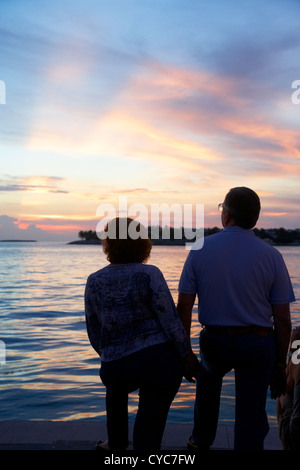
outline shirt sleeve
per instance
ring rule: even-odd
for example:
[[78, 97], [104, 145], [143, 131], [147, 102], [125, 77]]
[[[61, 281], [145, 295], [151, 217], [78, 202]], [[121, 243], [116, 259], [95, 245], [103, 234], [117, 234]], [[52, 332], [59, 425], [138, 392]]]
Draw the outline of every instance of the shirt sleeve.
[[184, 264], [184, 266], [181, 275], [178, 288], [178, 291], [183, 294], [196, 294], [197, 292], [197, 284], [196, 279], [193, 268], [193, 251], [190, 251]]
[[156, 314], [162, 328], [169, 341], [173, 343], [179, 354], [182, 357], [186, 356], [191, 349], [190, 342], [180, 319], [176, 308], [170, 291], [161, 271], [157, 268], [154, 275], [151, 280], [151, 286], [153, 294], [152, 299], [152, 303], [154, 311]]
[[285, 263], [281, 255], [278, 251], [278, 257], [276, 271], [276, 276], [271, 289], [270, 296], [270, 304], [284, 304], [296, 301], [292, 285], [288, 271]]
[[94, 297], [95, 293], [93, 287], [93, 282], [90, 276], [86, 284], [84, 297], [85, 311], [86, 326], [88, 337], [92, 346], [97, 353], [101, 356], [101, 323], [99, 318], [94, 307]]

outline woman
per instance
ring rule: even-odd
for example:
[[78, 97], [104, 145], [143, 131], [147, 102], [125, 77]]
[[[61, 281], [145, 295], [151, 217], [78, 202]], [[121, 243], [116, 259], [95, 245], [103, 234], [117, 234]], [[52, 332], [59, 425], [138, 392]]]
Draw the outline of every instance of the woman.
[[128, 445], [128, 394], [139, 389], [139, 405], [135, 421], [133, 436], [133, 446], [135, 450], [158, 450], [161, 446], [161, 442], [170, 406], [180, 386], [184, 371], [184, 359], [190, 362], [197, 361], [191, 350], [190, 344], [176, 310], [172, 297], [162, 273], [157, 267], [145, 264], [150, 254], [152, 245], [149, 239], [141, 236], [141, 230], [145, 228], [130, 218], [122, 219], [117, 218], [110, 222], [106, 228], [107, 235], [103, 243], [103, 249], [110, 264], [88, 277], [85, 293], [85, 306], [87, 330], [91, 344], [101, 358], [100, 377], [106, 388], [106, 401], [108, 442], [97, 443], [97, 448], [104, 448], [114, 450], [124, 450]]

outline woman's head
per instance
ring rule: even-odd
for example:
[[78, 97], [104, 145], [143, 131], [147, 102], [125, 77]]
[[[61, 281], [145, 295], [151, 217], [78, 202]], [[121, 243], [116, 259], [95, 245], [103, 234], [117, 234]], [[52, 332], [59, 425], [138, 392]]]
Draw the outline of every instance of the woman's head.
[[114, 264], [122, 264], [136, 262], [146, 262], [150, 255], [152, 244], [146, 229], [143, 225], [131, 218], [121, 218], [117, 217], [109, 222], [105, 227], [106, 237], [102, 242], [104, 252], [107, 256], [108, 261]]

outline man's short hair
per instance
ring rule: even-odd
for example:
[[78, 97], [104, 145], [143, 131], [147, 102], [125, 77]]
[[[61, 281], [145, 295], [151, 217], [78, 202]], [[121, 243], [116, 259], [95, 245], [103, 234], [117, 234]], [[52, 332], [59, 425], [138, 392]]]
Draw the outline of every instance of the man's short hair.
[[250, 229], [254, 227], [259, 217], [260, 210], [261, 206], [259, 197], [254, 191], [246, 187], [235, 187], [230, 190], [227, 194], [224, 201], [225, 208], [229, 211], [236, 225], [246, 229]]

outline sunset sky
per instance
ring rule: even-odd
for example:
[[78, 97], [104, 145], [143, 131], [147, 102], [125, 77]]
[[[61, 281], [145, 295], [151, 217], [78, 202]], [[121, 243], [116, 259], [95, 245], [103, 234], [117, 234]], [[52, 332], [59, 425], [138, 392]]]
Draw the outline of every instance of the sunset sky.
[[57, 0], [0, 0], [0, 144], [0, 239], [13, 238], [44, 240], [75, 240], [79, 230], [95, 230], [98, 219], [96, 215], [98, 204], [110, 203], [118, 207], [119, 196], [127, 196], [129, 204], [205, 204], [204, 220], [207, 227], [220, 226], [220, 214], [216, 207], [233, 186], [249, 186], [261, 196], [262, 210], [258, 227], [300, 228], [300, 105], [292, 102], [292, 82], [300, 79], [300, 0]]

